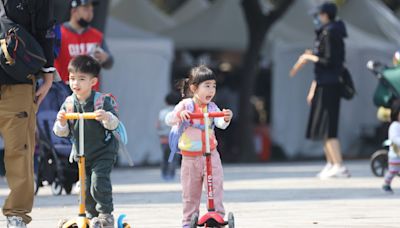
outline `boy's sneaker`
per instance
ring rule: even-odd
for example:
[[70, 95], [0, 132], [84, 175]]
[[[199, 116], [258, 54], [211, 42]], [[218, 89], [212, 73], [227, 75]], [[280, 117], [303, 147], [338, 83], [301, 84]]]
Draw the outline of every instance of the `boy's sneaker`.
[[7, 219], [7, 228], [26, 228], [26, 225], [22, 218], [18, 216], [8, 216]]
[[106, 214], [100, 213], [98, 217], [98, 218], [100, 221], [103, 227], [104, 228], [114, 228], [114, 216], [111, 214]]
[[89, 227], [92, 228], [103, 228], [103, 226], [100, 220], [96, 217], [95, 217], [90, 220], [90, 224]]
[[382, 189], [385, 193], [392, 194], [394, 193], [390, 185], [386, 184], [385, 183], [382, 187]]

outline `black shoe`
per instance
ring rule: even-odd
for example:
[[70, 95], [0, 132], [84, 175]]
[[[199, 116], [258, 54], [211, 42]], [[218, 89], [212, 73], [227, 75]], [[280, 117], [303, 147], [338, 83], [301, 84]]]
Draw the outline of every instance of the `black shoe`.
[[394, 193], [390, 185], [385, 184], [385, 185], [382, 186], [382, 190], [386, 193], [393, 194]]

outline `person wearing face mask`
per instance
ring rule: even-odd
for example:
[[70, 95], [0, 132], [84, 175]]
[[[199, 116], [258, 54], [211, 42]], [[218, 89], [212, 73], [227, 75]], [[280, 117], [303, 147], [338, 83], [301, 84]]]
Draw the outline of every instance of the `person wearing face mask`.
[[313, 14], [316, 36], [314, 50], [306, 50], [299, 58], [297, 62], [290, 72], [290, 76], [294, 77], [299, 69], [306, 64], [310, 62], [314, 63], [314, 68], [315, 78], [312, 83], [307, 99], [308, 103], [311, 107], [307, 130], [307, 139], [324, 141], [324, 148], [327, 164], [317, 176], [322, 179], [331, 178], [346, 178], [350, 177], [350, 173], [343, 164], [341, 149], [337, 134], [338, 130], [340, 103], [341, 94], [339, 76], [344, 72], [345, 52], [345, 45], [344, 40], [347, 36], [345, 24], [340, 20], [336, 20], [337, 8], [335, 4], [330, 2], [325, 2], [319, 6]]
[[[71, 59], [79, 55], [90, 55], [96, 59], [104, 69], [110, 69], [113, 65], [113, 58], [105, 42], [103, 33], [100, 31], [90, 26], [90, 24], [94, 16], [93, 7], [98, 4], [98, 0], [71, 0], [70, 3], [71, 8], [70, 13], [70, 19], [61, 25], [61, 41], [59, 54], [55, 61], [55, 66], [59, 73], [63, 82], [67, 85], [69, 84], [68, 65]], [[95, 90], [99, 90], [99, 82], [94, 87]]]

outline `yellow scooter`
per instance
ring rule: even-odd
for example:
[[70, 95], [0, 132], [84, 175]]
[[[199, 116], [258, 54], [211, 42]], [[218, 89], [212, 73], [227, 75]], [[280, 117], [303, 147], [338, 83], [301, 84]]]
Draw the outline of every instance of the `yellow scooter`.
[[[79, 177], [80, 188], [79, 197], [79, 212], [78, 217], [68, 220], [64, 220], [59, 223], [59, 228], [90, 228], [90, 220], [86, 217], [85, 192], [85, 180], [86, 176], [85, 171], [85, 167], [84, 144], [84, 119], [95, 119], [95, 113], [66, 113], [66, 119], [71, 120], [79, 120], [79, 146], [78, 155], [79, 159], [78, 163]], [[124, 224], [118, 225], [118, 228], [132, 228], [126, 223], [122, 223]], [[91, 226], [93, 227], [97, 227], [101, 228], [102, 226], [99, 220], [97, 224]]]

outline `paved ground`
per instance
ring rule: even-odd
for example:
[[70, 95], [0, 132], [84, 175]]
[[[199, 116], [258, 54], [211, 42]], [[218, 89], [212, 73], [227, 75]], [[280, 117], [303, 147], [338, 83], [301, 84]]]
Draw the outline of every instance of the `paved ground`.
[[[326, 180], [322, 181], [314, 177], [315, 173], [323, 166], [323, 162], [282, 163], [276, 164], [246, 165], [231, 165], [225, 166], [225, 206], [227, 210], [234, 212], [236, 219], [236, 227], [240, 228], [295, 227], [372, 227], [400, 227], [400, 189], [395, 195], [385, 195], [379, 190], [383, 179], [373, 177], [369, 169], [368, 161], [347, 162], [353, 175], [351, 179]], [[159, 179], [159, 169], [139, 168], [133, 169], [116, 169], [113, 173], [113, 178], [116, 214], [124, 213], [128, 214], [128, 220], [135, 228], [175, 228], [180, 227], [181, 209], [179, 181], [165, 183]], [[29, 227], [36, 228], [55, 227], [59, 219], [74, 216], [77, 210], [77, 196], [52, 196], [49, 187], [44, 187], [39, 190], [32, 215], [34, 220]], [[6, 185], [2, 182], [0, 186], [0, 197], [2, 201], [7, 193]], [[395, 190], [400, 188], [398, 177], [393, 184]], [[0, 218], [0, 227], [6, 227], [4, 218]]]

